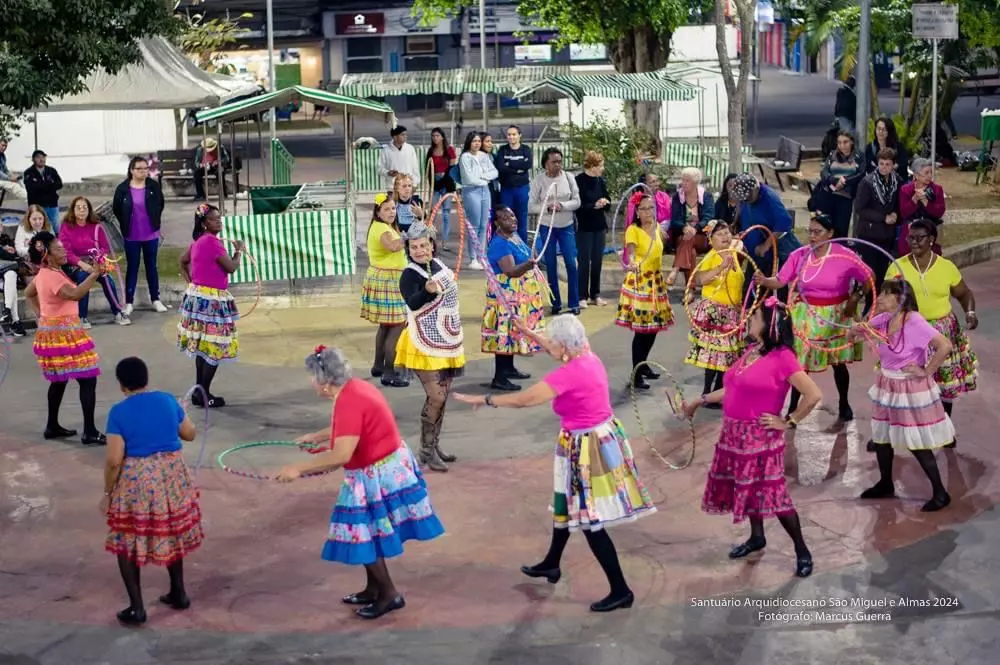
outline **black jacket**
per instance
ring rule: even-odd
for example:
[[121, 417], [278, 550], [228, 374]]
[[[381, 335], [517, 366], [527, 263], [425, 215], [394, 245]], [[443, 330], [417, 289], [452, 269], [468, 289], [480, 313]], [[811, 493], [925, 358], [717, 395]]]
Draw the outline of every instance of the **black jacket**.
[[516, 151], [508, 144], [500, 147], [493, 160], [498, 171], [498, 181], [501, 189], [510, 189], [523, 186], [528, 186], [530, 182], [531, 171], [533, 167], [533, 157], [531, 148], [522, 143]]
[[844, 117], [851, 121], [852, 124], [856, 123], [856, 106], [857, 100], [855, 91], [845, 84], [837, 91], [836, 96], [834, 114], [837, 117]]
[[52, 208], [58, 206], [59, 190], [64, 186], [57, 171], [49, 166], [45, 166], [41, 172], [33, 166], [23, 172], [23, 183], [27, 193], [28, 205], [38, 205], [44, 208]]
[[869, 241], [884, 246], [890, 245], [895, 241], [897, 225], [886, 224], [886, 217], [892, 213], [898, 213], [899, 190], [896, 191], [892, 199], [884, 205], [880, 202], [874, 190], [872, 179], [880, 176], [875, 172], [864, 177], [859, 184], [854, 202], [854, 210], [856, 214], [854, 225], [854, 237]]
[[[132, 209], [132, 200], [130, 192], [130, 182], [127, 178], [116, 188], [112, 205], [113, 212], [119, 223], [123, 238], [128, 239], [130, 229]], [[158, 231], [161, 226], [161, 218], [165, 203], [161, 188], [154, 179], [146, 178], [146, 209], [153, 228]]]
[[[907, 182], [911, 179], [909, 175], [909, 154], [901, 144], [893, 148], [896, 153], [896, 171], [903, 183]], [[866, 172], [870, 173], [877, 170], [878, 164], [877, 156], [879, 148], [876, 140], [869, 144], [866, 148], [865, 152]]]

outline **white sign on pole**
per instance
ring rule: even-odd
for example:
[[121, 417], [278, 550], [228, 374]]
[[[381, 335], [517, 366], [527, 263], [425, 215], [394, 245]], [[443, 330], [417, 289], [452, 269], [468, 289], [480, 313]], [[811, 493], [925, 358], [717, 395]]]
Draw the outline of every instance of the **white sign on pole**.
[[955, 40], [959, 38], [958, 19], [958, 5], [938, 4], [913, 4], [912, 9], [912, 36], [916, 39], [938, 40], [943, 39]]

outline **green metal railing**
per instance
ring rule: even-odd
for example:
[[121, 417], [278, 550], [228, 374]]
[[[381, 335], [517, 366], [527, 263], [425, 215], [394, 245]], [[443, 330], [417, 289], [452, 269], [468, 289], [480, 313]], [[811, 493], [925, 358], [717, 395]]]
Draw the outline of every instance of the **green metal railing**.
[[288, 185], [292, 184], [292, 173], [294, 169], [295, 159], [279, 139], [271, 138], [271, 161], [272, 185]]

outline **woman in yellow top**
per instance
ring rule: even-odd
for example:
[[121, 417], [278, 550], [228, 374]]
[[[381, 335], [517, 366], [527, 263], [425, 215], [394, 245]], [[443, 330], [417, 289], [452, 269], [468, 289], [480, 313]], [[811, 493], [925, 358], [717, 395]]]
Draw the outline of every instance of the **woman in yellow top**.
[[[708, 237], [711, 249], [702, 261], [694, 277], [694, 283], [702, 286], [701, 298], [690, 313], [691, 329], [689, 336], [691, 346], [685, 362], [705, 370], [703, 396], [722, 389], [722, 375], [739, 358], [743, 348], [743, 341], [740, 333], [730, 333], [740, 325], [744, 276], [736, 252], [724, 251], [733, 247], [733, 239], [730, 229], [724, 221], [712, 220], [703, 229]], [[721, 408], [720, 404], [706, 404], [705, 408]]]
[[370, 263], [363, 282], [361, 300], [361, 318], [378, 325], [375, 341], [375, 352], [371, 375], [381, 379], [382, 385], [392, 387], [406, 387], [410, 383], [396, 373], [393, 362], [398, 342], [407, 319], [406, 305], [399, 291], [400, 276], [407, 265], [404, 243], [396, 218], [397, 206], [392, 196], [386, 193], [379, 193], [375, 199], [373, 215], [367, 234], [367, 247]]
[[420, 462], [435, 471], [448, 471], [447, 462], [455, 462], [455, 456], [442, 452], [439, 442], [445, 408], [453, 380], [463, 374], [465, 362], [458, 285], [454, 272], [435, 256], [435, 230], [419, 220], [413, 223], [405, 235], [406, 248], [410, 261], [399, 280], [398, 290], [405, 302], [408, 325], [396, 348], [395, 363], [397, 368], [413, 371], [421, 382], [426, 398], [421, 414], [421, 437]]
[[[616, 321], [616, 325], [632, 330], [634, 334], [632, 344], [632, 362], [634, 367], [647, 360], [658, 333], [666, 330], [673, 325], [673, 313], [668, 299], [667, 288], [673, 277], [668, 281], [662, 276], [662, 260], [665, 234], [655, 220], [655, 201], [645, 192], [637, 192], [629, 202], [634, 205], [634, 214], [625, 234], [625, 261], [627, 266], [624, 281], [620, 291]], [[642, 372], [636, 374], [633, 385], [636, 389], [648, 390], [649, 386], [644, 379], [656, 380], [660, 376], [647, 367]]]
[[[964, 393], [975, 391], [977, 384], [978, 361], [968, 339], [952, 309], [951, 298], [958, 301], [964, 310], [966, 327], [971, 331], [978, 327], [974, 295], [965, 283], [957, 266], [949, 260], [934, 253], [933, 248], [937, 240], [937, 225], [925, 219], [917, 219], [910, 224], [907, 239], [911, 252], [889, 267], [885, 279], [900, 278], [900, 267], [903, 277], [913, 289], [920, 315], [951, 342], [953, 350], [935, 373], [935, 380], [939, 387], [946, 412], [951, 417], [954, 400]], [[946, 447], [956, 446], [954, 441]]]

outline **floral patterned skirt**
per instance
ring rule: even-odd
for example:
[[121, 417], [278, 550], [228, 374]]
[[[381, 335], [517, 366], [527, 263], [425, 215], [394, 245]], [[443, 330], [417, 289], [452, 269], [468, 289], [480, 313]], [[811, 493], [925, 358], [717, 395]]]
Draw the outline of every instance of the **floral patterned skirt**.
[[935, 329], [951, 341], [952, 351], [939, 368], [934, 377], [941, 391], [941, 398], [947, 401], [953, 401], [962, 394], [973, 391], [977, 388], [978, 368], [978, 360], [967, 336], [954, 313], [929, 322]]
[[235, 301], [229, 291], [190, 284], [185, 292], [180, 308], [180, 320], [178, 324], [178, 348], [190, 357], [201, 357], [210, 364], [217, 365], [222, 361], [233, 360], [237, 358], [239, 347], [236, 326], [239, 315]]
[[716, 514], [732, 513], [735, 524], [749, 517], [762, 518], [794, 513], [795, 509], [787, 490], [784, 472], [785, 439], [783, 431], [766, 428], [755, 421], [744, 421], [724, 417], [719, 439], [708, 475], [702, 506], [704, 512]]
[[639, 274], [635, 271], [627, 271], [620, 293], [615, 324], [621, 327], [627, 328], [637, 333], [655, 333], [667, 330], [673, 325], [673, 313], [668, 297], [666, 282], [661, 271], [649, 271]]
[[322, 559], [353, 565], [373, 564], [377, 559], [395, 557], [403, 553], [403, 543], [410, 540], [430, 541], [445, 532], [431, 505], [424, 480], [414, 456], [406, 444], [401, 442], [400, 447], [393, 453], [362, 469], [345, 469], [343, 483], [332, 514], [327, 541], [322, 552]]
[[147, 457], [125, 457], [119, 479], [111, 496], [107, 518], [109, 530], [104, 549], [116, 555], [125, 555], [140, 566], [151, 564], [167, 566], [181, 559], [201, 546], [204, 536], [199, 505], [199, 493], [193, 482], [180, 452], [157, 453]]
[[[486, 291], [486, 301], [481, 329], [481, 349], [483, 353], [500, 354], [531, 355], [540, 351], [540, 347], [532, 340], [518, 332], [508, 311], [494, 294], [488, 281]], [[497, 280], [503, 292], [503, 296], [508, 302], [518, 318], [526, 322], [533, 330], [540, 331], [543, 326], [543, 309], [544, 305], [542, 287], [533, 273], [530, 272], [520, 278], [511, 278], [503, 274], [497, 275]]]
[[738, 359], [743, 349], [743, 335], [739, 331], [723, 337], [718, 336], [722, 333], [729, 333], [740, 325], [741, 307], [726, 305], [707, 298], [702, 298], [693, 305], [691, 330], [688, 337], [691, 346], [685, 359], [686, 363], [705, 369], [725, 371]]
[[[824, 371], [832, 365], [845, 364], [861, 361], [863, 357], [864, 343], [860, 340], [842, 349], [834, 351], [827, 350], [843, 346], [846, 342], [851, 321], [845, 310], [845, 303], [826, 305], [811, 305], [800, 299], [792, 306], [791, 315], [796, 334], [794, 342], [795, 350], [800, 363], [807, 372], [816, 373]], [[800, 333], [816, 346], [809, 346], [800, 339]]]

